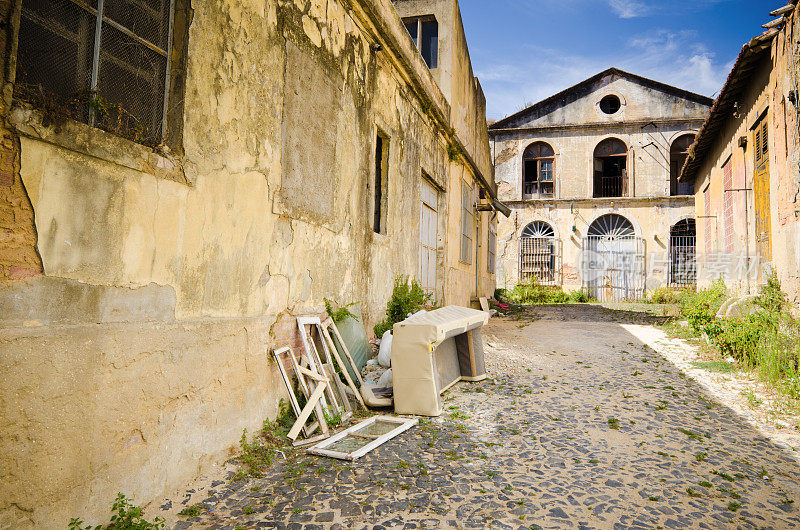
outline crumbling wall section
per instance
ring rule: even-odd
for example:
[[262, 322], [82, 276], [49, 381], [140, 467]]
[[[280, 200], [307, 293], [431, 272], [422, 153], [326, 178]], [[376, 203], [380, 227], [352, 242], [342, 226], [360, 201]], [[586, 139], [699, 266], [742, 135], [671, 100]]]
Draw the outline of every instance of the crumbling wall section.
[[[34, 277], [42, 273], [42, 263], [36, 247], [37, 235], [33, 220], [33, 209], [22, 181], [19, 175], [19, 138], [4, 118], [0, 123], [0, 283], [19, 280]], [[0, 102], [0, 116], [7, 117], [11, 96], [11, 85], [15, 63], [16, 34], [18, 22], [15, 11], [19, 6], [8, 0], [2, 0], [0, 4], [0, 70], [4, 73], [2, 87], [2, 98]]]

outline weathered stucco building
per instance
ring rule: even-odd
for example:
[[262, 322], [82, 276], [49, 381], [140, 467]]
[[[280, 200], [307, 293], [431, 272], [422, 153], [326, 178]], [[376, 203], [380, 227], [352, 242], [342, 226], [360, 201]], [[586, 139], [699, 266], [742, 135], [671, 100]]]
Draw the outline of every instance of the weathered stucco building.
[[691, 187], [679, 184], [677, 178], [693, 136], [706, 117], [712, 102], [709, 98], [612, 68], [489, 126], [500, 198], [514, 210], [509, 219], [501, 219], [498, 229], [498, 284], [509, 288], [532, 276], [546, 284], [562, 285], [567, 289], [584, 289], [601, 300], [641, 298], [647, 286], [692, 284], [694, 204]]
[[[294, 315], [324, 312], [323, 296], [342, 304], [360, 301], [367, 330], [381, 318], [396, 275], [417, 276], [441, 304], [465, 304], [494, 290], [494, 188], [482, 90], [472, 72], [457, 1], [397, 1], [405, 26], [390, 0], [255, 0], [210, 2], [182, 0], [99, 2], [5, 0], [1, 8], [4, 21], [0, 206], [0, 519], [0, 528], [61, 527], [74, 515], [100, 523], [119, 490], [145, 504], [177, 488], [226, 455], [247, 427], [251, 432], [275, 412], [284, 388], [268, 350], [295, 339]], [[425, 21], [424, 40], [411, 38], [412, 17]]]
[[800, 164], [800, 139], [798, 115], [798, 65], [797, 50], [800, 25], [796, 2], [790, 2], [787, 6], [772, 13], [779, 17], [767, 25], [767, 31], [752, 40], [743, 47], [726, 82], [697, 138], [681, 175], [683, 181], [694, 183], [697, 214], [699, 283], [704, 286], [722, 276], [731, 291], [740, 295], [755, 294], [771, 269], [776, 271], [784, 289], [796, 305], [800, 300]]

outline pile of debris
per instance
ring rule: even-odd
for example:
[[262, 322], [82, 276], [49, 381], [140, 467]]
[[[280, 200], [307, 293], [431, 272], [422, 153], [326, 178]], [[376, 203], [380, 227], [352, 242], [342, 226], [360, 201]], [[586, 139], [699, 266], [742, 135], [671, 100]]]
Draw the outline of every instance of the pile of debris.
[[273, 351], [288, 393], [291, 406], [297, 419], [287, 435], [295, 446], [314, 445], [307, 452], [330, 457], [354, 460], [415, 425], [418, 419], [387, 416], [373, 416], [334, 435], [330, 430], [353, 418], [355, 408], [387, 408], [393, 405], [397, 414], [437, 416], [443, 412], [441, 393], [460, 380], [477, 381], [486, 377], [480, 328], [488, 321], [489, 313], [457, 306], [451, 306], [428, 312], [423, 310], [398, 323], [373, 344], [378, 347], [377, 358], [366, 360], [366, 342], [363, 328], [356, 334], [362, 338], [364, 355], [361, 365], [356, 362], [336, 323], [330, 318], [323, 321], [317, 316], [303, 316], [296, 318], [302, 346], [299, 358], [288, 346]]

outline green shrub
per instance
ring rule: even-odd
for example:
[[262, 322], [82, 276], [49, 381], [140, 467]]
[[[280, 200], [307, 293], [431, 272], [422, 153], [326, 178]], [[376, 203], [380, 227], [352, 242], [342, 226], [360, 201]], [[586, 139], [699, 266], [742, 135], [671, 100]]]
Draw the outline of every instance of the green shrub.
[[334, 310], [332, 302], [326, 298], [323, 298], [326, 310], [326, 311], [333, 321], [338, 324], [349, 317], [357, 321], [359, 319], [356, 315], [349, 311], [349, 308], [356, 304], [353, 302]]
[[761, 292], [754, 302], [769, 313], [782, 313], [788, 301], [787, 295], [782, 292], [777, 273], [773, 270], [767, 279], [767, 284], [762, 288]]
[[374, 326], [373, 330], [377, 338], [381, 338], [386, 331], [392, 329], [393, 325], [406, 319], [409, 313], [415, 313], [424, 308], [429, 307], [432, 301], [432, 296], [423, 289], [415, 279], [404, 276], [400, 276], [395, 279], [395, 284], [393, 290], [392, 295], [387, 304], [386, 317], [382, 322]]
[[79, 518], [72, 518], [67, 526], [71, 530], [155, 530], [165, 528], [166, 524], [163, 518], [156, 517], [153, 522], [149, 522], [143, 518], [143, 509], [132, 504], [130, 500], [123, 493], [118, 493], [115, 501], [112, 506], [112, 514], [109, 524], [92, 526], [91, 525], [83, 526], [84, 522]]
[[523, 304], [553, 304], [564, 303], [569, 300], [569, 296], [559, 287], [541, 285], [536, 277], [530, 277], [530, 278], [516, 285], [510, 292], [506, 294], [507, 298], [516, 303]]
[[763, 318], [759, 315], [750, 315], [744, 319], [727, 319], [721, 321], [721, 329], [712, 339], [714, 344], [719, 348], [721, 353], [730, 356], [746, 365], [751, 366], [756, 364], [759, 345], [766, 334], [771, 333], [766, 326]]
[[712, 338], [721, 330], [718, 326], [711, 324], [714, 322], [716, 314], [724, 301], [726, 296], [724, 283], [719, 279], [711, 288], [698, 291], [685, 291], [680, 298], [681, 309], [681, 313], [688, 321], [695, 333], [705, 332]]
[[568, 294], [567, 301], [571, 303], [587, 303], [591, 301], [591, 297], [589, 297], [587, 293], [582, 290], [573, 290]]
[[677, 304], [681, 302], [682, 298], [682, 292], [677, 290], [664, 287], [659, 287], [652, 290], [647, 301], [654, 304]]

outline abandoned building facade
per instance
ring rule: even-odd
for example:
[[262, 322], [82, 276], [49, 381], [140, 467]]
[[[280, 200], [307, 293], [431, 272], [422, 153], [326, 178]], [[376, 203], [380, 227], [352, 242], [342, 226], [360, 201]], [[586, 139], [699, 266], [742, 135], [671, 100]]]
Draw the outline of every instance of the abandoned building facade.
[[681, 175], [681, 181], [694, 184], [699, 252], [698, 267], [699, 285], [706, 286], [721, 277], [730, 291], [743, 296], [757, 294], [772, 270], [776, 272], [784, 290], [796, 306], [800, 300], [800, 195], [800, 135], [798, 131], [798, 62], [794, 45], [800, 25], [796, 2], [773, 12], [776, 17], [767, 30], [744, 46], [699, 135]]
[[713, 103], [709, 98], [612, 68], [489, 126], [500, 199], [512, 208], [512, 216], [499, 222], [497, 238], [498, 284], [508, 288], [535, 277], [541, 284], [562, 286], [565, 290], [582, 289], [601, 301], [642, 299], [646, 289], [661, 285], [688, 285], [694, 283], [694, 205], [692, 185], [678, 182], [679, 173], [695, 135]]
[[493, 242], [497, 207], [482, 89], [472, 72], [457, 0], [314, 0], [132, 1], [128, 3], [8, 0], [2, 2], [5, 25], [0, 188], [0, 401], [4, 429], [0, 442], [0, 528], [61, 527], [77, 513], [90, 522], [102, 520], [121, 485], [140, 503], [148, 503], [180, 487], [228, 454], [246, 428], [253, 433], [265, 418], [274, 418], [283, 384], [268, 351], [296, 340], [295, 315], [324, 313], [324, 297], [342, 305], [358, 301], [366, 329], [381, 320], [396, 276], [416, 277], [440, 304], [469, 305], [475, 296], [490, 296], [495, 288]]

